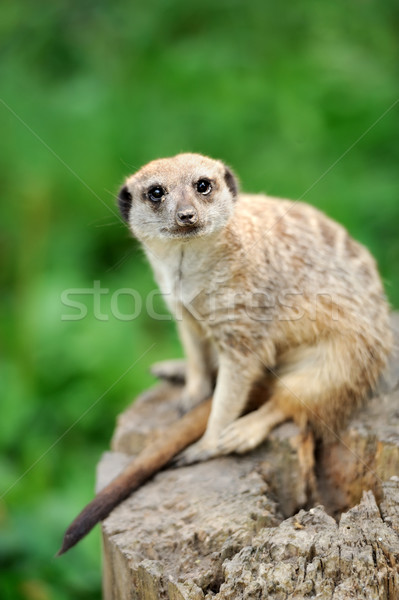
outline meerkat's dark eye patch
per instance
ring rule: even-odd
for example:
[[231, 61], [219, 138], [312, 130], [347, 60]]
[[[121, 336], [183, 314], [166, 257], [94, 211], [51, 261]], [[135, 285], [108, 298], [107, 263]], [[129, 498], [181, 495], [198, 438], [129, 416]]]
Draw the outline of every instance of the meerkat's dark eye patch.
[[207, 195], [211, 192], [212, 188], [212, 184], [209, 180], [205, 178], [201, 178], [196, 184], [196, 188], [199, 193], [203, 195]]
[[157, 202], [161, 201], [163, 197], [164, 197], [166, 192], [162, 186], [157, 185], [152, 187], [148, 190], [148, 198], [153, 202]]
[[128, 221], [129, 214], [132, 203], [132, 196], [128, 189], [126, 185], [120, 189], [118, 196], [118, 202], [119, 208], [122, 218], [126, 221]]
[[238, 183], [236, 178], [232, 171], [227, 167], [226, 166], [224, 176], [225, 182], [233, 197], [236, 198], [238, 194]]

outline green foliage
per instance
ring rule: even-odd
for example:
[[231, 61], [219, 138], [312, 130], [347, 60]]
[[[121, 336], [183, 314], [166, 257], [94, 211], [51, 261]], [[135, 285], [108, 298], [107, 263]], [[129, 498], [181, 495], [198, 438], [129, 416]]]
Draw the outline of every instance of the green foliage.
[[[139, 2], [24, 2], [5, 0], [0, 27], [1, 132], [0, 181], [2, 191], [0, 237], [2, 419], [0, 423], [0, 483], [5, 495], [0, 504], [0, 597], [8, 600], [87, 599], [100, 598], [99, 530], [63, 558], [53, 559], [66, 526], [93, 494], [95, 464], [108, 445], [117, 413], [151, 381], [147, 368], [152, 362], [181, 353], [171, 320], [154, 321], [142, 311], [139, 318], [126, 322], [111, 315], [111, 296], [118, 288], [136, 288], [144, 298], [155, 287], [144, 257], [117, 216], [114, 195], [124, 177], [149, 160], [183, 151], [199, 151], [225, 160], [239, 173], [244, 190], [307, 200], [345, 224], [377, 257], [392, 305], [399, 306], [398, 165], [399, 104], [386, 113], [398, 96], [398, 10], [396, 2], [372, 0], [326, 3], [309, 0], [288, 4], [263, 1], [172, 0]], [[61, 302], [64, 289], [92, 287], [95, 280], [110, 291], [101, 297], [101, 319], [95, 318], [92, 295], [75, 297], [88, 308], [83, 320], [67, 321], [61, 316], [77, 314]], [[129, 311], [128, 297], [120, 302]]]

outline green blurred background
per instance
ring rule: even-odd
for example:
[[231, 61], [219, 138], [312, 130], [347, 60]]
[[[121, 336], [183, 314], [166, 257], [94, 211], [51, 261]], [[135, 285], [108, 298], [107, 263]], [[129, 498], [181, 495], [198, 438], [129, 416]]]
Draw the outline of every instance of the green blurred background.
[[[144, 296], [155, 287], [142, 253], [116, 215], [114, 195], [124, 177], [152, 158], [194, 150], [224, 159], [239, 174], [244, 190], [307, 200], [345, 224], [377, 256], [391, 304], [399, 308], [398, 170], [399, 154], [399, 104], [382, 117], [399, 96], [399, 8], [395, 0], [339, 0], [329, 3], [311, 0], [285, 4], [266, 0], [177, 0], [56, 2], [5, 0], [1, 5], [0, 32], [1, 140], [0, 163], [1, 208], [0, 231], [1, 331], [0, 506], [0, 598], [5, 599], [54, 600], [100, 598], [100, 528], [61, 559], [53, 559], [67, 525], [93, 494], [95, 466], [112, 435], [116, 415], [142, 390], [152, 383], [147, 367], [156, 360], [181, 355], [172, 321], [154, 321], [143, 312], [135, 321], [122, 321], [111, 314], [111, 295], [120, 288], [133, 287]], [[110, 292], [100, 298], [103, 319], [95, 319], [92, 296], [79, 296], [89, 313], [83, 320], [64, 320], [63, 315], [77, 313], [61, 303], [63, 289], [91, 287], [96, 280]], [[124, 298], [120, 309], [129, 312], [129, 298]]]

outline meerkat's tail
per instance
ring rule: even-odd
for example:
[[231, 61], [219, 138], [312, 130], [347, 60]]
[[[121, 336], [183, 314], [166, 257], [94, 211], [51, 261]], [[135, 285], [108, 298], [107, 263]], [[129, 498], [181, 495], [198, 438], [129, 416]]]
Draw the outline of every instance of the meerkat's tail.
[[205, 430], [211, 406], [211, 398], [199, 405], [167, 429], [161, 432], [155, 442], [145, 449], [127, 466], [125, 470], [103, 489], [97, 495], [80, 513], [68, 528], [64, 536], [63, 542], [57, 556], [62, 555], [78, 542], [100, 521], [107, 517], [113, 509], [136, 489], [169, 462], [176, 454], [201, 437]]

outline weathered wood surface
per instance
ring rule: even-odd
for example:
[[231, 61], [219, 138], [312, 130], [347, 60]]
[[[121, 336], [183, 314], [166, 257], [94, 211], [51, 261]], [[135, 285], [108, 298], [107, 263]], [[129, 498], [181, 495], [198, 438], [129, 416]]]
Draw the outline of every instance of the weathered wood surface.
[[[104, 600], [211, 600], [300, 599], [339, 600], [398, 600], [399, 593], [399, 359], [395, 358], [375, 397], [353, 419], [339, 441], [321, 450], [318, 455], [317, 481], [321, 505], [305, 510], [307, 499], [297, 455], [298, 432], [293, 424], [285, 424], [275, 430], [268, 441], [255, 451], [243, 457], [227, 457], [180, 469], [163, 471], [121, 504], [103, 523], [104, 557]], [[105, 454], [98, 468], [98, 488], [102, 487], [124, 467], [134, 454], [151, 442], [159, 428], [171, 423], [178, 417], [177, 404], [180, 389], [165, 383], [145, 394], [120, 417], [110, 452]], [[394, 328], [399, 341], [399, 317], [394, 317]]]

